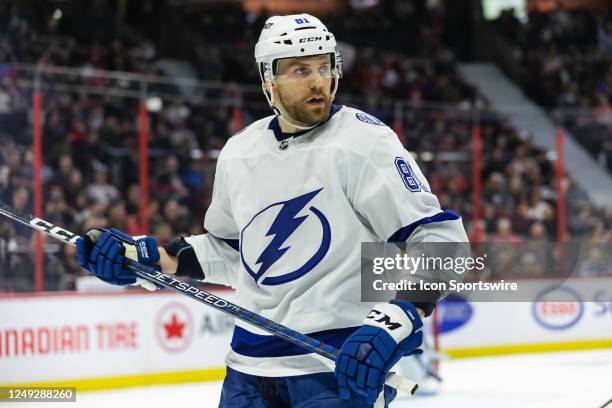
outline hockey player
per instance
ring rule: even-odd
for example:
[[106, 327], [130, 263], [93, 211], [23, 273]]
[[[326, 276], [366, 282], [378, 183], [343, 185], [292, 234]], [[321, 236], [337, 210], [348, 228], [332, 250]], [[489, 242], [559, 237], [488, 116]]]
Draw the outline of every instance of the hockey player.
[[[236, 321], [219, 407], [369, 407], [381, 394], [386, 407], [396, 392], [383, 384], [385, 375], [403, 356], [417, 353], [422, 340], [421, 319], [433, 312], [434, 302], [411, 303], [399, 297], [388, 303], [377, 304], [360, 302], [360, 242], [467, 241], [459, 214], [441, 209], [418, 166], [391, 129], [376, 118], [358, 110], [332, 104], [343, 69], [333, 34], [316, 18], [307, 14], [270, 17], [266, 22], [254, 51], [263, 86], [263, 92], [275, 114], [257, 121], [229, 139], [218, 158], [212, 201], [203, 221], [207, 234], [182, 238], [160, 249], [152, 237], [133, 238], [116, 231], [91, 231], [78, 242], [78, 260], [84, 268], [109, 283], [125, 285], [138, 281], [133, 273], [122, 267], [123, 257], [160, 266], [164, 272], [186, 275], [200, 280], [235, 287], [235, 303], [262, 315], [341, 349], [334, 368], [322, 358], [241, 321]], [[393, 331], [384, 323], [386, 318], [396, 324]]]

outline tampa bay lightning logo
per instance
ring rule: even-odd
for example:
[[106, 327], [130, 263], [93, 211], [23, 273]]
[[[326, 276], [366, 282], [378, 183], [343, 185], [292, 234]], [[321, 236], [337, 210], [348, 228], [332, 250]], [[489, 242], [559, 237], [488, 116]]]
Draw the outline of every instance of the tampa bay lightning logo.
[[385, 124], [377, 118], [373, 116], [363, 112], [358, 112], [354, 115], [361, 121], [370, 124], [382, 126], [385, 126]]
[[[307, 206], [315, 196], [321, 192], [322, 188], [286, 201], [274, 203], [257, 213], [241, 232], [240, 247], [241, 261], [247, 272], [252, 276], [256, 283], [264, 285], [280, 285], [297, 279], [309, 272], [324, 258], [329, 249], [331, 240], [331, 230], [329, 222], [322, 212], [313, 206]], [[263, 230], [267, 231], [264, 237], [260, 234]], [[282, 262], [277, 263], [282, 257]]]

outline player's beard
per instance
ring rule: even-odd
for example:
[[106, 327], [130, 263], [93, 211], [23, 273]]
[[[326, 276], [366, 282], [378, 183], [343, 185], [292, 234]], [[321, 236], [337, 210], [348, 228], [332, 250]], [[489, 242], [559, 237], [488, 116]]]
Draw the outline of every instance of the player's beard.
[[[331, 106], [330, 96], [322, 94], [310, 95], [307, 98], [298, 100], [293, 100], [293, 97], [284, 95], [283, 91], [279, 88], [278, 93], [278, 97], [279, 101], [286, 112], [292, 119], [306, 126], [309, 126], [324, 122], [328, 119]], [[324, 104], [320, 107], [313, 107], [309, 105], [308, 100], [314, 96], [324, 100]]]

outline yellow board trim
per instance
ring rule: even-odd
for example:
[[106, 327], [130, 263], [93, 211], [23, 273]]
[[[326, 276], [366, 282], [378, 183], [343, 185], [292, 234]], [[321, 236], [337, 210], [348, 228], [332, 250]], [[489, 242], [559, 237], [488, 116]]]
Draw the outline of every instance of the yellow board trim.
[[441, 349], [443, 353], [453, 358], [465, 358], [515, 354], [555, 352], [577, 350], [585, 350], [607, 348], [612, 348], [612, 339], [597, 339], [593, 340], [582, 340], [562, 342], [546, 343], [532, 343], [503, 345], [463, 348]]
[[155, 373], [133, 375], [65, 380], [32, 383], [10, 384], [1, 384], [1, 386], [36, 387], [76, 387], [77, 392], [115, 389], [131, 387], [194, 382], [222, 380], [225, 376], [226, 372], [226, 368], [210, 368], [208, 369]]

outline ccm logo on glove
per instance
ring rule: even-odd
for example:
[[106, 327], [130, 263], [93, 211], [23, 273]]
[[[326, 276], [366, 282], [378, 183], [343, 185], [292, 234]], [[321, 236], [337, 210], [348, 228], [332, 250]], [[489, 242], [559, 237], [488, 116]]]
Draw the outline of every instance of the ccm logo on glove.
[[366, 325], [377, 327], [382, 329], [388, 332], [394, 340], [398, 343], [403, 339], [411, 334], [413, 330], [413, 326], [411, 320], [415, 320], [415, 318], [410, 310], [404, 311], [399, 306], [389, 303], [385, 304], [379, 304], [374, 307], [366, 317], [362, 323]]
[[[144, 240], [139, 240], [141, 241], [136, 241], [139, 249], [138, 250], [138, 257], [142, 259], [144, 263], [150, 262], [151, 261], [151, 257], [147, 248], [147, 242]], [[140, 238], [142, 237], [137, 237]]]

